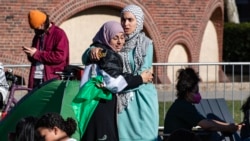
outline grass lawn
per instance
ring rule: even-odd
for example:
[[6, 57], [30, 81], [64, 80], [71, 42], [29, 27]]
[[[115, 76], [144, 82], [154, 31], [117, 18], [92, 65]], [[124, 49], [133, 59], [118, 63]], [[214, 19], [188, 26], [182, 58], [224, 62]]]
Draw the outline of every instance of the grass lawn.
[[[241, 120], [241, 116], [242, 112], [240, 110], [242, 104], [241, 101], [227, 101], [227, 104], [229, 109], [231, 113], [234, 113], [234, 116], [235, 123], [239, 123], [243, 120]], [[164, 102], [159, 102], [159, 113], [160, 121], [159, 126], [163, 126], [164, 124], [164, 119], [165, 115], [164, 110]], [[165, 102], [165, 111], [167, 111], [170, 106], [171, 106], [172, 102]], [[234, 112], [232, 111], [234, 110]], [[234, 109], [233, 108], [234, 106]]]

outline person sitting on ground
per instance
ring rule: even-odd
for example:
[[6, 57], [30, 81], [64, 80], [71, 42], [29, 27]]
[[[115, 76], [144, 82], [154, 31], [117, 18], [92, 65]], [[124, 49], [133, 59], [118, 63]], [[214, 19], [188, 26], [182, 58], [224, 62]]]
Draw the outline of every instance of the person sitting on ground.
[[180, 128], [184, 128], [185, 129], [190, 130], [197, 125], [201, 127], [202, 129], [210, 131], [219, 131], [227, 133], [233, 133], [240, 129], [242, 125], [238, 125], [233, 123], [227, 123], [216, 120], [211, 119], [207, 119], [199, 113], [193, 104], [198, 103], [200, 102], [201, 98], [201, 96], [199, 92], [199, 88], [198, 84], [200, 81], [200, 79], [197, 73], [191, 68], [183, 68], [179, 70], [178, 71], [178, 75], [177, 79], [178, 79], [176, 86], [177, 92], [177, 98], [171, 106], [165, 116], [164, 131], [164, 133], [171, 133], [176, 130]]
[[76, 141], [75, 139], [71, 138], [71, 137], [76, 130], [77, 126], [76, 121], [72, 118], [67, 118], [65, 121], [63, 118], [60, 114], [56, 113], [48, 113], [39, 118], [36, 125], [36, 129], [44, 139], [44, 141]]
[[35, 126], [38, 119], [38, 118], [32, 116], [28, 116], [28, 117], [23, 118], [19, 121], [18, 122], [15, 129], [15, 132], [13, 132], [9, 133], [9, 141], [37, 141], [41, 140], [39, 133], [35, 130]]

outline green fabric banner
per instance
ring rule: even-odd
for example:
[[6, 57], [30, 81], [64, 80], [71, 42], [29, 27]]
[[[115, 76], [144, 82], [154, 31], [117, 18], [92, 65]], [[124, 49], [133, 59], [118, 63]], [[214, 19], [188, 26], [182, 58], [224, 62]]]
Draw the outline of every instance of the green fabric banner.
[[102, 84], [102, 76], [98, 76], [93, 78], [92, 78], [83, 85], [80, 89], [78, 93], [72, 103], [73, 110], [75, 111], [76, 117], [78, 121], [78, 125], [80, 129], [80, 133], [81, 137], [82, 137], [85, 131], [89, 121], [98, 104], [100, 99], [112, 100], [112, 93], [108, 90], [104, 88], [99, 87], [100, 84]]

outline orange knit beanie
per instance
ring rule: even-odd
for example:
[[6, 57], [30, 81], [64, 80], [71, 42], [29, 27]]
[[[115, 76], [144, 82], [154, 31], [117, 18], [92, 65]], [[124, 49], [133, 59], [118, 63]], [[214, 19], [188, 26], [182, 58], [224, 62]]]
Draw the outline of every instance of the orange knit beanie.
[[28, 15], [29, 23], [31, 28], [36, 29], [38, 28], [45, 22], [46, 18], [46, 14], [38, 10], [31, 10]]

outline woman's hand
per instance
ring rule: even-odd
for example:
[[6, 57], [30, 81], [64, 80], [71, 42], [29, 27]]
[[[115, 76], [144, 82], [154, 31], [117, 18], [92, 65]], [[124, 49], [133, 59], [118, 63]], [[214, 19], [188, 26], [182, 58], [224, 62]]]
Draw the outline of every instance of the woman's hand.
[[241, 123], [237, 124], [234, 125], [236, 125], [238, 129], [236, 130], [241, 130], [242, 127], [247, 125], [244, 124], [246, 123]]
[[92, 49], [91, 47], [90, 55], [90, 59], [94, 61], [96, 61], [101, 60], [99, 59], [103, 56], [100, 56], [100, 52], [102, 51], [102, 48], [97, 47], [93, 47]]
[[151, 71], [147, 70], [145, 72], [144, 70], [141, 74], [142, 80], [143, 78], [143, 83], [149, 83], [153, 81], [153, 73], [152, 75]]

